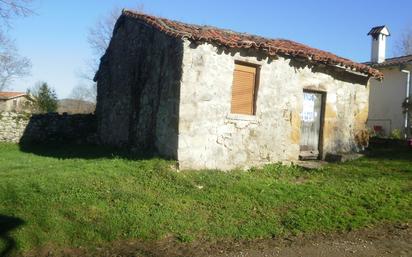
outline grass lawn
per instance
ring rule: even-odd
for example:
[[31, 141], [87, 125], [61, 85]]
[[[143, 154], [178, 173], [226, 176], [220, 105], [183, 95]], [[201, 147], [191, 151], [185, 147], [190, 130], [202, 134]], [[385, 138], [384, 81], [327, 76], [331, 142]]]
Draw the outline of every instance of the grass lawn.
[[213, 171], [175, 172], [171, 168], [175, 162], [155, 158], [137, 159], [126, 158], [119, 154], [110, 154], [110, 150], [97, 147], [76, 146], [47, 148], [39, 146], [21, 150], [18, 145], [0, 143], [0, 250], [15, 241], [15, 252], [21, 253], [47, 245], [55, 247], [81, 247], [92, 248], [113, 240], [134, 239], [160, 239], [171, 235], [182, 242], [193, 240], [243, 239], [266, 238], [298, 233], [312, 233], [328, 231], [344, 231], [386, 222], [408, 221], [412, 219], [412, 150], [380, 147], [369, 157], [343, 164], [329, 164], [321, 170], [307, 171], [300, 168], [269, 165], [261, 169], [253, 169], [248, 172], [236, 171], [226, 173]]

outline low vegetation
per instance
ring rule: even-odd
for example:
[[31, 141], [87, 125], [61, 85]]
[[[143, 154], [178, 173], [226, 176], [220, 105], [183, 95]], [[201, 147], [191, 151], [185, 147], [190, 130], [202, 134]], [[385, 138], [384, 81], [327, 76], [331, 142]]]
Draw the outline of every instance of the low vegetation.
[[135, 239], [154, 240], [172, 236], [183, 242], [194, 240], [244, 239], [267, 238], [292, 234], [334, 231], [345, 231], [386, 222], [404, 222], [412, 219], [412, 151], [405, 148], [395, 150], [388, 147], [381, 147], [363, 159], [343, 164], [330, 164], [319, 170], [309, 171], [296, 167], [286, 167], [278, 165], [269, 165], [261, 169], [253, 169], [248, 172], [238, 171], [227, 173], [215, 171], [178, 172], [173, 169], [175, 162], [154, 158], [131, 158], [124, 154], [96, 147], [72, 146], [19, 148], [16, 144], [0, 144], [0, 224], [14, 221], [15, 229], [9, 223], [10, 231], [0, 231], [0, 250], [14, 240], [16, 252], [26, 252], [46, 245], [58, 248], [97, 247], [109, 241]]

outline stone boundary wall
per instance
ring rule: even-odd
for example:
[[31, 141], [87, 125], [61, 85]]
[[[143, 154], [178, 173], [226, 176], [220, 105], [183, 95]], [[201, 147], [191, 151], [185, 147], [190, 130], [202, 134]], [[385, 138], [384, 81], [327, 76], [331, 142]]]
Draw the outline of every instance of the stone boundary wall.
[[10, 112], [0, 112], [0, 142], [9, 142], [18, 143], [22, 142], [26, 143], [33, 142], [47, 143], [60, 142], [85, 143], [97, 143], [96, 135], [97, 127], [96, 118], [94, 114], [72, 114], [74, 115], [53, 113], [45, 114], [34, 114]]
[[30, 120], [31, 114], [24, 113], [6, 112], [0, 112], [0, 142], [11, 142], [18, 143], [24, 132]]

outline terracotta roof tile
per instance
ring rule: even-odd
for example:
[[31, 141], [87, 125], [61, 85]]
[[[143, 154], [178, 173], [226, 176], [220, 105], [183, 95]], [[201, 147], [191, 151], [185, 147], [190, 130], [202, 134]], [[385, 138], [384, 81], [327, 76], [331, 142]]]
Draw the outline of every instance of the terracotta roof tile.
[[331, 53], [313, 48], [293, 41], [281, 39], [271, 39], [249, 34], [235, 32], [230, 30], [226, 30], [208, 26], [201, 26], [188, 24], [148, 15], [129, 10], [123, 10], [123, 16], [132, 17], [142, 21], [167, 34], [174, 37], [178, 37], [187, 38], [193, 41], [212, 43], [230, 48], [252, 48], [264, 52], [270, 56], [283, 55], [293, 57], [299, 57], [307, 59], [309, 62], [320, 63], [331, 66], [338, 66], [353, 71], [368, 75], [379, 79], [383, 78], [383, 74], [379, 71], [367, 65], [354, 62], [350, 60], [335, 55]]
[[412, 55], [407, 55], [405, 56], [395, 57], [391, 58], [387, 58], [384, 62], [380, 63], [373, 63], [369, 62], [365, 63], [365, 64], [369, 65], [374, 68], [379, 68], [383, 67], [396, 66], [404, 64], [411, 63], [412, 65]]
[[26, 95], [26, 93], [22, 92], [0, 92], [0, 100], [6, 100], [22, 96]]

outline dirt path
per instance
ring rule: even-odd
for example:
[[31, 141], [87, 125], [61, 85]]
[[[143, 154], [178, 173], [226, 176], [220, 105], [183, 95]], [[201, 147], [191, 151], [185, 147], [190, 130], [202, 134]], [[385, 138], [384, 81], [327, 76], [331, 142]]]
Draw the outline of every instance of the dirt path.
[[187, 244], [179, 243], [172, 239], [153, 242], [127, 241], [129, 242], [117, 242], [112, 245], [105, 248], [96, 249], [94, 253], [85, 253], [80, 249], [72, 250], [68, 249], [58, 253], [45, 249], [33, 253], [28, 256], [70, 256], [81, 257], [88, 256], [111, 257], [158, 257], [162, 256], [173, 257], [181, 256], [188, 257], [204, 257], [208, 256], [225, 257], [260, 257], [264, 256], [271, 257], [351, 257], [355, 256], [364, 257], [412, 257], [412, 227], [408, 224], [382, 226], [377, 228], [360, 230], [342, 234], [329, 234], [312, 236], [253, 241], [235, 242], [219, 242], [211, 243], [199, 242]]

